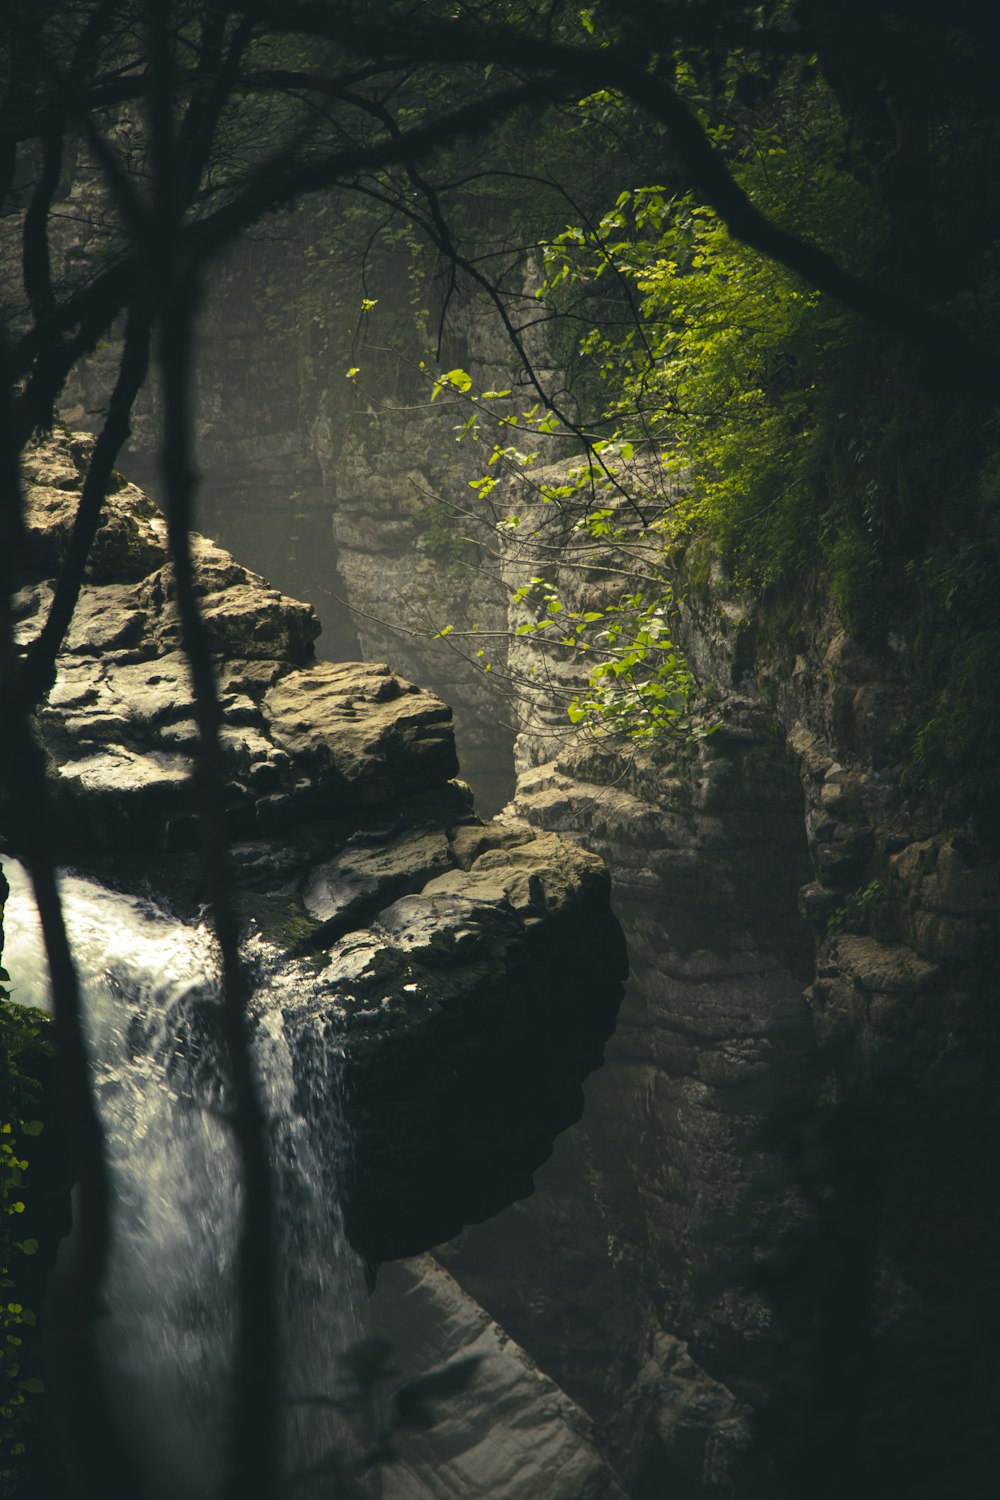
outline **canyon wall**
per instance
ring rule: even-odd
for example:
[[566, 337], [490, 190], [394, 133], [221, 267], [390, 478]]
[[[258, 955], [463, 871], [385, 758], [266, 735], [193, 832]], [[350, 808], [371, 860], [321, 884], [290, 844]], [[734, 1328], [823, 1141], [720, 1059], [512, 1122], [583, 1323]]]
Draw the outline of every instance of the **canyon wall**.
[[[957, 1493], [975, 1495], [993, 1449], [991, 1408], [976, 1377], [997, 1306], [989, 1263], [1000, 1242], [993, 1167], [999, 1137], [994, 1085], [999, 873], [996, 851], [966, 827], [949, 827], [902, 785], [898, 749], [912, 676], [905, 640], [891, 636], [880, 652], [852, 640], [829, 600], [807, 601], [793, 618], [735, 588], [703, 544], [688, 543], [665, 558], [677, 608], [672, 630], [702, 685], [705, 738], [630, 745], [564, 727], [566, 694], [589, 664], [581, 653], [538, 646], [530, 595], [510, 613], [512, 667], [523, 677], [541, 661], [553, 694], [533, 699], [516, 745], [518, 813], [542, 827], [564, 829], [607, 859], [630, 951], [633, 977], [604, 1072], [590, 1081], [585, 1118], [539, 1175], [539, 1193], [446, 1251], [449, 1265], [592, 1413], [632, 1495], [747, 1493], [762, 1481], [827, 1495], [855, 1471], [874, 1493], [936, 1494], [927, 1449], [973, 1432], [949, 1473]], [[506, 563], [510, 583], [541, 574], [569, 611], [604, 610], [618, 598], [629, 566], [640, 588], [649, 553], [608, 545], [592, 569], [580, 569], [573, 514], [542, 517], [537, 484], [566, 480], [565, 467], [514, 488], [508, 499], [521, 539]], [[772, 1452], [741, 1454], [741, 1397], [762, 1405]], [[678, 1338], [704, 1367], [689, 1386], [676, 1376]], [[627, 501], [608, 502], [624, 521]]]
[[[599, 608], [614, 595], [606, 574], [561, 565], [547, 521], [543, 549], [532, 554], [534, 490], [512, 489], [495, 508], [523, 516], [517, 546], [502, 551], [491, 523], [465, 514], [482, 459], [453, 444], [458, 411], [435, 403], [411, 371], [364, 395], [304, 354], [301, 334], [259, 345], [240, 278], [254, 274], [249, 261], [220, 293], [206, 323], [201, 404], [207, 528], [326, 615], [333, 595], [353, 606], [322, 650], [353, 633], [365, 656], [386, 657], [457, 704], [461, 765], [492, 810], [512, 788], [514, 812], [537, 829], [558, 830], [608, 861], [634, 972], [604, 1070], [588, 1082], [585, 1114], [537, 1176], [534, 1196], [440, 1249], [440, 1260], [595, 1420], [598, 1443], [633, 1500], [746, 1494], [750, 1412], [795, 1381], [773, 1460], [793, 1490], [808, 1462], [836, 1477], [862, 1456], [908, 1494], [934, 1493], [926, 1446], [960, 1408], [978, 1435], [989, 1425], [971, 1383], [995, 1309], [991, 1269], [1000, 1234], [985, 1158], [1000, 1159], [991, 1077], [996, 1057], [997, 913], [1000, 879], [994, 850], [901, 789], [897, 737], [913, 673], [904, 638], [871, 649], [850, 638], [828, 598], [802, 598], [790, 610], [747, 598], [697, 543], [666, 562], [677, 605], [676, 631], [705, 695], [707, 738], [642, 747], [569, 731], [558, 691], [580, 680], [581, 662], [545, 655], [552, 694], [519, 690], [543, 657], [519, 628], [533, 618], [512, 594], [532, 572], [551, 579], [567, 602]], [[494, 331], [469, 310], [449, 352], [484, 385], [510, 381]], [[446, 624], [483, 635], [505, 691], [495, 697], [479, 662], [432, 635]], [[293, 538], [316, 577], [285, 581], [283, 556]], [[974, 1443], [953, 1471], [955, 1493], [973, 1493]], [[829, 1390], [853, 1392], [842, 1412]]]

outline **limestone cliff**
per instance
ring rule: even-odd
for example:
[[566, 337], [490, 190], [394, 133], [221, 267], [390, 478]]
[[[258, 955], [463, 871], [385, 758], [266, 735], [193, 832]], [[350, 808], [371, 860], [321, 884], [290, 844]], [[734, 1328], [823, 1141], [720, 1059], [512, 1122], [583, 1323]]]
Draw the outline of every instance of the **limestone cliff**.
[[[998, 1241], [993, 1195], [960, 1143], [998, 1139], [987, 1079], [997, 1044], [988, 999], [996, 979], [998, 867], [991, 849], [903, 793], [895, 745], [911, 674], [904, 641], [892, 637], [879, 653], [852, 639], [827, 600], [806, 603], [792, 624], [738, 591], [702, 548], [670, 559], [680, 638], [708, 700], [715, 732], [705, 741], [646, 750], [570, 733], [559, 689], [580, 681], [581, 663], [547, 656], [544, 675], [554, 692], [521, 696], [514, 813], [536, 827], [560, 831], [601, 855], [613, 871], [615, 907], [626, 929], [633, 973], [606, 1069], [588, 1083], [586, 1113], [539, 1176], [539, 1193], [439, 1252], [451, 1270], [596, 1419], [598, 1438], [633, 1496], [743, 1494], [749, 1408], [780, 1386], [789, 1313], [752, 1265], [767, 1265], [790, 1234], [831, 1236], [831, 1283], [815, 1287], [814, 1317], [851, 1324], [850, 1279], [868, 1310], [833, 1361], [866, 1363], [861, 1347], [878, 1347], [887, 1368], [854, 1373], [875, 1414], [902, 1403], [917, 1428], [938, 1397], [927, 1370], [901, 1374], [898, 1345], [912, 1338], [936, 1348], [952, 1288], [965, 1284], [954, 1318], [961, 1325], [990, 1301], [988, 1263]], [[621, 577], [559, 564], [557, 526], [548, 518], [541, 552], [532, 556], [532, 493], [508, 497], [523, 523], [492, 584], [507, 598], [533, 572], [553, 579], [568, 607], [599, 608], [623, 587]], [[343, 523], [364, 531], [362, 568], [346, 553], [344, 589], [363, 604], [372, 598], [374, 558], [404, 569], [413, 520], [387, 497], [387, 510]], [[817, 1223], [810, 1194], [851, 1197], [852, 1110], [873, 1147], [877, 1180], [848, 1235]], [[816, 1182], [790, 1128], [774, 1125], [813, 1100], [802, 1140], [830, 1119], [833, 1145]], [[539, 660], [530, 636], [517, 636], [528, 606], [508, 605], [505, 664], [523, 684]], [[447, 587], [448, 563], [434, 559], [410, 585], [417, 601]], [[855, 1044], [853, 1084], [830, 1083], [844, 1038]], [[788, 1400], [788, 1427], [816, 1420]], [[479, 623], [454, 599], [456, 628]], [[986, 1421], [962, 1384], [976, 1427]], [[379, 458], [370, 449], [364, 462], [377, 478]]]
[[382, 1500], [537, 1500], [625, 1500], [625, 1492], [593, 1443], [593, 1429], [584, 1414], [472, 1300], [430, 1256], [386, 1267], [373, 1305], [376, 1322], [390, 1338], [399, 1363], [412, 1378], [429, 1369], [447, 1370], [461, 1359], [477, 1361], [471, 1387], [450, 1402], [433, 1428], [401, 1435], [399, 1461], [385, 1468], [381, 1481]]
[[[787, 627], [736, 589], [702, 551], [671, 558], [680, 639], [701, 683], [715, 731], [706, 741], [647, 749], [554, 730], [563, 713], [558, 692], [526, 703], [527, 728], [518, 739], [516, 811], [537, 826], [565, 831], [608, 861], [634, 970], [605, 1073], [591, 1081], [583, 1124], [560, 1144], [535, 1200], [468, 1234], [447, 1253], [449, 1266], [591, 1412], [633, 1495], [745, 1493], [740, 1465], [719, 1461], [739, 1409], [700, 1374], [696, 1403], [676, 1381], [677, 1337], [686, 1339], [711, 1375], [760, 1405], [762, 1389], [781, 1390], [777, 1466], [822, 1463], [828, 1435], [852, 1427], [855, 1461], [875, 1489], [912, 1470], [909, 1493], [925, 1493], [918, 1452], [929, 1420], [976, 1434], [953, 1476], [960, 1493], [972, 1495], [990, 1446], [991, 1410], [973, 1376], [993, 1324], [990, 1261], [1000, 1244], [993, 1166], [999, 1141], [993, 1086], [1000, 867], [995, 851], [904, 794], [894, 747], [909, 681], [905, 643], [893, 639], [879, 656], [852, 640], [826, 602]], [[545, 572], [569, 608], [601, 609], [622, 581], [560, 564], [550, 520], [538, 554], [518, 543], [519, 576]], [[945, 1397], [934, 1352], [915, 1365], [902, 1351], [914, 1343], [936, 1352], [943, 1342], [968, 1362]], [[586, 667], [566, 653], [547, 653], [546, 676], [557, 690]], [[511, 616], [513, 662], [526, 679], [533, 637], [515, 635], [524, 607]], [[853, 1383], [872, 1415], [855, 1419], [836, 1393]], [[510, 507], [532, 535], [532, 497], [513, 495]], [[796, 1242], [800, 1261], [776, 1259], [776, 1246]], [[751, 1268], [780, 1265], [771, 1281]]]
[[[387, 619], [414, 631], [392, 656], [422, 681], [446, 682], [473, 715], [471, 772], [504, 786], [513, 722], [527, 721], [516, 750], [518, 820], [574, 838], [609, 863], [634, 970], [606, 1069], [588, 1082], [586, 1114], [540, 1174], [535, 1196], [440, 1252], [452, 1271], [596, 1421], [598, 1439], [634, 1500], [738, 1494], [748, 1403], [765, 1406], [810, 1315], [833, 1326], [840, 1274], [860, 1287], [830, 1386], [856, 1388], [874, 1429], [891, 1430], [907, 1410], [913, 1494], [933, 1467], [922, 1460], [919, 1430], [934, 1431], [938, 1410], [964, 1404], [977, 1431], [988, 1425], [967, 1378], [985, 1359], [976, 1323], [994, 1327], [990, 1269], [999, 1241], [994, 1180], [981, 1159], [1000, 1156], [995, 1110], [998, 865], [994, 849], [901, 788], [897, 736], [913, 673], [905, 638], [863, 648], [827, 599], [804, 597], [785, 610], [741, 594], [706, 550], [691, 546], [670, 561], [682, 644], [710, 701], [716, 732], [701, 744], [647, 751], [572, 736], [556, 696], [492, 698], [447, 642], [425, 640], [439, 625], [513, 633], [527, 618], [510, 593], [533, 572], [556, 578], [563, 598], [593, 607], [611, 595], [608, 575], [571, 569], [550, 532], [543, 560], [523, 543], [500, 558], [478, 520], [444, 524], [467, 506], [476, 463], [460, 459], [448, 419], [435, 422], [398, 383], [369, 400], [336, 398], [327, 371], [273, 345], [255, 356], [258, 380], [235, 384], [232, 346], [247, 351], [256, 332], [224, 294], [214, 308], [203, 384], [204, 450], [212, 474], [230, 476], [233, 515], [267, 556], [277, 510], [300, 536], [323, 537], [325, 573], [309, 596], [324, 614], [335, 592], [354, 606], [366, 655], [389, 655]], [[847, 1202], [849, 1176], [833, 1181], [857, 1143], [868, 1197], [827, 1226], [838, 1266], [789, 1336], [789, 1308], [746, 1267], [767, 1263], [788, 1229], [816, 1230], [816, 1201]], [[470, 323], [454, 359], [491, 380], [506, 358]], [[317, 892], [317, 921], [331, 920], [360, 884], [350, 859], [334, 894]], [[522, 683], [535, 663], [528, 637], [489, 650]], [[845, 1038], [861, 1075], [848, 1089], [828, 1081]], [[894, 1367], [891, 1377], [850, 1366], [862, 1344]], [[579, 663], [547, 661], [556, 689], [579, 679]], [[259, 465], [264, 520], [246, 518]], [[784, 1393], [789, 1426], [814, 1421]], [[519, 493], [506, 508], [528, 518], [533, 501]], [[909, 1346], [931, 1351], [899, 1373]], [[767, 1174], [774, 1190], [746, 1203]], [[838, 1135], [828, 1154], [824, 1118]], [[736, 1259], [735, 1285], [719, 1286]], [[810, 1115], [800, 1090], [822, 1106]]]
[[[457, 769], [449, 709], [382, 665], [316, 663], [310, 655], [318, 624], [311, 607], [284, 597], [205, 538], [195, 538], [196, 569], [222, 691], [227, 807], [240, 907], [265, 938], [291, 948], [287, 978], [289, 1023], [307, 1049], [323, 1031], [345, 1037], [357, 1142], [344, 1211], [354, 1242], [372, 1261], [425, 1249], [526, 1191], [556, 1132], [580, 1115], [582, 1077], [601, 1062], [602, 1043], [613, 1027], [625, 962], [620, 932], [608, 908], [607, 880], [596, 859], [522, 822], [483, 827]], [[194, 912], [200, 895], [190, 788], [196, 734], [161, 516], [142, 492], [126, 484], [109, 501], [87, 582], [48, 697], [38, 715], [38, 731], [51, 765], [63, 856], [117, 884], [150, 891], [182, 911]], [[28, 458], [27, 516], [29, 568], [18, 602], [20, 643], [27, 646], [42, 624], [70, 526], [89, 439], [58, 436]], [[317, 962], [329, 977], [296, 1012], [295, 964], [315, 975]]]
[[[383, 302], [406, 307], [405, 322], [354, 330], [362, 289], [354, 269], [324, 291], [324, 334], [296, 283], [295, 263], [309, 245], [309, 211], [302, 211], [276, 236], [237, 246], [214, 285], [200, 325], [195, 416], [199, 464], [204, 477], [199, 498], [199, 526], [283, 590], [313, 603], [322, 621], [316, 644], [320, 659], [390, 660], [406, 676], [431, 688], [454, 709], [456, 740], [464, 775], [476, 786], [479, 809], [491, 815], [505, 805], [514, 785], [509, 753], [515, 730], [513, 711], [505, 714], [459, 636], [443, 647], [433, 636], [457, 619], [501, 636], [506, 624], [506, 590], [486, 557], [493, 537], [456, 462], [454, 427], [468, 412], [455, 392], [431, 404], [431, 375], [417, 366], [427, 352], [411, 322], [406, 274], [396, 269], [380, 289]], [[494, 403], [498, 415], [536, 399], [525, 372], [511, 373], [509, 344], [501, 327], [464, 295], [456, 295], [450, 309], [441, 358], [470, 369], [477, 389], [515, 387], [511, 402]], [[117, 348], [113, 341], [74, 370], [60, 408], [69, 426], [96, 427], [113, 383]], [[159, 395], [153, 381], [140, 395], [121, 467], [156, 495]], [[540, 372], [551, 363], [537, 336], [525, 335]], [[346, 367], [362, 364], [358, 382], [344, 380]]]

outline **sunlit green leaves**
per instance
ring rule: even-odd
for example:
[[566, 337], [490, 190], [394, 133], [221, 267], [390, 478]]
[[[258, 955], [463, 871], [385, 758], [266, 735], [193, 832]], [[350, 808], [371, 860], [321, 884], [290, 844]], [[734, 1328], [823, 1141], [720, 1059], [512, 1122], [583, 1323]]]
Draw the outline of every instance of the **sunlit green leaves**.
[[645, 603], [641, 595], [628, 595], [606, 612], [585, 612], [578, 630], [603, 621], [591, 644], [600, 658], [590, 670], [586, 690], [574, 696], [567, 711], [571, 721], [643, 741], [666, 735], [696, 736], [704, 732], [694, 727], [688, 713], [696, 683], [682, 653], [671, 640], [667, 617], [668, 597]]
[[[611, 208], [592, 226], [570, 226], [546, 245], [547, 298], [559, 305], [594, 306], [599, 315], [579, 336], [578, 355], [605, 391], [601, 421], [617, 427], [602, 456], [629, 459], [639, 443], [680, 454], [689, 482], [682, 520], [692, 530], [712, 533], [748, 576], [763, 582], [796, 564], [794, 548], [813, 542], [789, 516], [814, 467], [826, 368], [843, 344], [843, 315], [785, 268], [736, 241], [711, 209], [655, 185], [619, 191]], [[757, 205], [787, 227], [803, 231], [854, 268], [866, 264], [883, 228], [868, 191], [823, 144], [790, 143], [773, 132], [759, 137], [734, 170]]]
[[445, 391], [451, 389], [461, 393], [467, 393], [472, 388], [472, 377], [464, 370], [460, 368], [455, 368], [437, 377], [433, 384], [431, 392], [431, 400], [435, 401]]

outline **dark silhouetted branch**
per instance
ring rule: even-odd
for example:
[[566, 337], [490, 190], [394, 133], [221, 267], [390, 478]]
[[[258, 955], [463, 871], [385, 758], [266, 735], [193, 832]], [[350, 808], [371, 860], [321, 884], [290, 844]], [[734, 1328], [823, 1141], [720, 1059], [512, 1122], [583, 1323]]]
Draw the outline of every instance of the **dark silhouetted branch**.
[[[109, 1239], [109, 1186], [101, 1126], [91, 1091], [78, 980], [65, 927], [56, 876], [55, 850], [43, 755], [32, 734], [14, 637], [11, 597], [18, 574], [22, 529], [17, 431], [9, 381], [4, 381], [0, 396], [0, 694], [4, 709], [0, 757], [15, 845], [28, 863], [47, 956], [61, 1098], [75, 1183], [74, 1230], [67, 1253], [49, 1292], [47, 1322], [56, 1408], [65, 1437], [70, 1467], [82, 1495], [111, 1500], [132, 1500], [136, 1487], [120, 1436], [115, 1430], [94, 1345], [93, 1328], [99, 1305]], [[0, 335], [0, 377], [6, 374], [6, 342]]]
[[33, 706], [39, 703], [54, 682], [56, 658], [66, 637], [82, 586], [85, 569], [100, 522], [104, 500], [110, 486], [117, 457], [129, 435], [132, 407], [148, 371], [151, 326], [149, 311], [133, 309], [127, 321], [118, 378], [109, 403], [108, 413], [89, 462], [67, 551], [44, 627], [29, 649], [24, 668], [26, 702]]

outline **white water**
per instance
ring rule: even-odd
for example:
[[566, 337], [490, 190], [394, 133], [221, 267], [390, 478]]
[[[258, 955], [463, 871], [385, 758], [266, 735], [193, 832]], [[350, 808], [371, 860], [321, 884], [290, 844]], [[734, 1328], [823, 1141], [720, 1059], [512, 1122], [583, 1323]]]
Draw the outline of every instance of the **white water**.
[[[219, 988], [212, 944], [204, 930], [170, 919], [152, 903], [115, 893], [69, 874], [60, 881], [63, 907], [84, 995], [86, 1029], [114, 1190], [113, 1239], [104, 1297], [110, 1312], [100, 1331], [112, 1398], [128, 1432], [138, 1435], [150, 1495], [167, 1500], [201, 1500], [217, 1493], [226, 1451], [228, 1390], [234, 1326], [234, 1269], [239, 1219], [239, 1189], [231, 1131], [222, 1118], [219, 1070], [210, 1024]], [[274, 954], [260, 944], [254, 955], [259, 977], [254, 1007], [260, 1018], [255, 1047], [258, 1075], [269, 1117], [278, 1202], [279, 1310], [283, 1335], [282, 1385], [286, 1396], [332, 1389], [337, 1356], [362, 1335], [363, 1271], [345, 1238], [336, 1192], [336, 1163], [344, 1148], [340, 1121], [337, 1043], [322, 1026], [323, 1045], [296, 1075], [281, 1023], [280, 994], [294, 977], [281, 971]], [[14, 1001], [43, 1007], [48, 1005], [47, 965], [29, 880], [15, 861], [3, 861], [11, 892], [4, 915], [5, 957]], [[288, 1408], [285, 1467], [289, 1475], [318, 1460], [337, 1438], [321, 1408]], [[293, 980], [300, 986], [308, 976], [298, 968]]]

